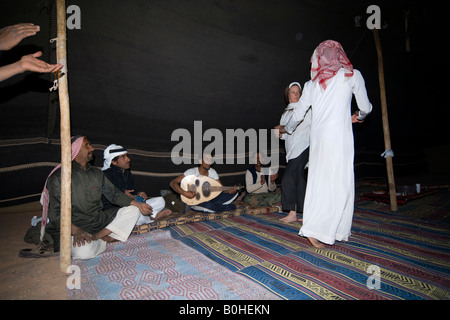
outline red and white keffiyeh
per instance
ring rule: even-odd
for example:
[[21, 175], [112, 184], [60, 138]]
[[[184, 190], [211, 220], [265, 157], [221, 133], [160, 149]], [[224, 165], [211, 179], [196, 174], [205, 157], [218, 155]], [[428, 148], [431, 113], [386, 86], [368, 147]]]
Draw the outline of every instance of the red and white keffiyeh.
[[334, 77], [338, 71], [342, 68], [346, 69], [345, 77], [349, 77], [353, 76], [353, 67], [349, 60], [340, 43], [332, 40], [328, 40], [319, 44], [319, 46], [315, 49], [311, 59], [311, 78], [314, 83], [319, 83], [323, 90], [325, 90], [330, 79]]
[[[47, 224], [48, 213], [49, 199], [49, 192], [47, 188], [47, 183], [49, 178], [55, 171], [61, 167], [61, 164], [57, 165], [50, 173], [47, 178], [42, 192], [40, 201], [43, 207], [42, 212], [42, 220], [41, 225], [40, 240], [43, 241], [44, 234], [45, 232], [45, 228]], [[71, 138], [74, 140], [71, 145], [71, 160], [73, 161], [78, 154], [83, 144], [84, 136], [76, 136]]]

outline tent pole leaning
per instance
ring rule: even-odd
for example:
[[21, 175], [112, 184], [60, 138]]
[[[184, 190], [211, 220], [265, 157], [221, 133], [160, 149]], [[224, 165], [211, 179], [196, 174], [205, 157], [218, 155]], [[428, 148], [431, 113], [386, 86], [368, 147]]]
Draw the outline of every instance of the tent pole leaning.
[[[379, 80], [381, 103], [382, 119], [384, 138], [385, 150], [391, 150], [391, 144], [389, 126], [387, 107], [385, 82], [384, 75], [383, 59], [379, 34], [377, 29], [374, 27], [373, 32], [377, 51], [378, 61]], [[388, 182], [390, 197], [391, 211], [398, 211], [397, 203], [395, 183], [393, 165], [392, 156], [388, 155], [390, 156], [386, 156], [386, 162], [387, 170]]]
[[59, 80], [59, 96], [61, 121], [60, 126], [61, 150], [61, 206], [60, 248], [60, 270], [64, 273], [68, 273], [67, 269], [71, 264], [71, 144], [70, 121], [70, 111], [68, 89], [68, 76], [66, 50], [66, 11], [65, 0], [57, 0], [56, 6], [57, 10], [57, 62], [64, 66], [61, 72], [65, 73]]

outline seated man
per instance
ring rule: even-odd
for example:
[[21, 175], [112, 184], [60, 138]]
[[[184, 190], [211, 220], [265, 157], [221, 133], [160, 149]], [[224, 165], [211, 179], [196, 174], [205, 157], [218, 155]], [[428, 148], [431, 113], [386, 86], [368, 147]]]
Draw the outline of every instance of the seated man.
[[[131, 160], [128, 156], [128, 151], [121, 146], [112, 144], [104, 150], [104, 164], [102, 170], [106, 178], [110, 181], [120, 190], [132, 199], [144, 202], [141, 198], [136, 198], [135, 193], [135, 184], [133, 175], [130, 169], [131, 167]], [[150, 223], [154, 220], [158, 220], [171, 214], [171, 210], [165, 209], [165, 202], [163, 197], [156, 197], [148, 199], [145, 194], [146, 199], [144, 199], [146, 203], [152, 207], [152, 213], [149, 215], [141, 215], [136, 224], [139, 225]], [[105, 209], [117, 206], [113, 204], [104, 196], [102, 196], [103, 208]]]
[[[218, 174], [211, 166], [211, 155], [204, 155], [202, 159], [199, 159], [200, 165], [197, 167], [186, 170], [183, 174], [172, 180], [170, 183], [171, 188], [176, 192], [190, 199], [195, 198], [195, 193], [190, 191], [183, 190], [180, 185], [180, 184], [184, 177], [191, 175], [200, 176], [206, 176], [211, 178], [220, 182]], [[237, 188], [233, 188], [227, 191], [224, 191], [217, 197], [211, 200], [191, 207], [192, 210], [211, 213], [231, 210], [235, 210], [236, 206], [232, 203], [238, 196]]]
[[[118, 240], [123, 241], [127, 240], [141, 213], [148, 216], [152, 210], [148, 204], [139, 202], [128, 197], [111, 183], [104, 175], [102, 171], [88, 164], [93, 158], [94, 149], [87, 138], [82, 136], [72, 137], [72, 169], [71, 182], [72, 222], [71, 231], [73, 244], [72, 249], [72, 259], [91, 259], [106, 250], [106, 243]], [[43, 226], [48, 217], [50, 221], [47, 230], [52, 236], [56, 245], [54, 251], [59, 251], [60, 216], [61, 196], [61, 171], [58, 166], [51, 172], [44, 188], [42, 197], [43, 211]], [[104, 209], [101, 198], [102, 195], [118, 206]]]
[[245, 203], [254, 206], [268, 206], [281, 202], [281, 192], [276, 192], [277, 186], [275, 181], [279, 174], [262, 174], [261, 169], [263, 168], [262, 164], [260, 160], [260, 155], [258, 152], [255, 156], [255, 160], [256, 164], [250, 166], [247, 170], [245, 175], [246, 189], [247, 193], [243, 199]]
[[140, 202], [144, 202], [150, 205], [153, 211], [151, 215], [141, 215], [136, 224], [137, 225], [149, 224], [162, 218], [171, 215], [172, 211], [166, 207], [166, 202], [164, 197], [157, 197], [149, 198], [145, 192], [141, 191], [136, 195], [135, 199]]

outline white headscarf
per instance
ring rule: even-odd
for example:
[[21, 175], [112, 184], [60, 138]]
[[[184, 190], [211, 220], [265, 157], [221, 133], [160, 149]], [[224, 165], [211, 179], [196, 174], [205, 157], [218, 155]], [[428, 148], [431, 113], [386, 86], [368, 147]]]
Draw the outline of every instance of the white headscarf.
[[112, 159], [113, 159], [118, 156], [128, 153], [127, 149], [119, 145], [114, 144], [110, 144], [104, 151], [104, 161], [102, 171], [106, 170], [110, 167]]
[[289, 84], [289, 88], [290, 88], [294, 85], [297, 85], [300, 89], [301, 91], [302, 89], [302, 85], [301, 87], [300, 83], [296, 82], [293, 82]]

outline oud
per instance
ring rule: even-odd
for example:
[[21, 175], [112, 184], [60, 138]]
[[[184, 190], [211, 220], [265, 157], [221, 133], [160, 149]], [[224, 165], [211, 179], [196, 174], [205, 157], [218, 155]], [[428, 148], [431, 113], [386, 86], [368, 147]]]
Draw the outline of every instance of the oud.
[[204, 202], [209, 201], [217, 197], [222, 191], [226, 191], [235, 188], [238, 190], [242, 188], [242, 186], [235, 186], [231, 187], [227, 186], [223, 186], [220, 182], [209, 177], [205, 176], [188, 175], [181, 180], [180, 187], [185, 191], [190, 191], [195, 193], [195, 197], [191, 199], [181, 195], [181, 200], [188, 205], [196, 205]]

